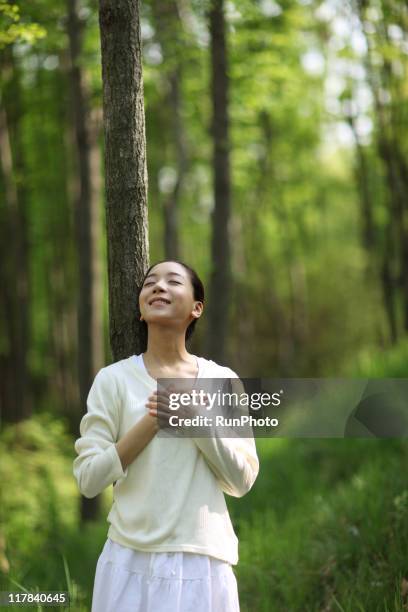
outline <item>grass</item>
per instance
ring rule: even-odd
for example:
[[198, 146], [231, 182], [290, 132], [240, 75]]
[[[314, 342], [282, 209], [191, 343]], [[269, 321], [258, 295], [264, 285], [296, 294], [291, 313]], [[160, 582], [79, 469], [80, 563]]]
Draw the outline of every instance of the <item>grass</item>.
[[[408, 475], [408, 447], [405, 440], [386, 439], [256, 439], [261, 468], [253, 489], [242, 499], [226, 498], [239, 542], [240, 562], [234, 569], [238, 580], [242, 612], [402, 612], [408, 610]], [[110, 493], [104, 494], [102, 518], [95, 523], [80, 527], [78, 515], [79, 499], [72, 473], [73, 445], [60, 422], [46, 415], [40, 415], [18, 426], [6, 428], [0, 435], [0, 481], [7, 484], [7, 495], [3, 494], [0, 512], [0, 590], [43, 591], [69, 591], [72, 611], [87, 612], [91, 607], [91, 598], [96, 562], [105, 541], [108, 527], [105, 519], [110, 503]], [[392, 365], [392, 376], [404, 370], [395, 355], [389, 361]], [[387, 376], [386, 359], [376, 370], [371, 364], [371, 371]], [[404, 362], [406, 351], [400, 349], [400, 360]], [[1, 535], [6, 543], [5, 551], [1, 550]], [[42, 610], [40, 605], [25, 609]], [[43, 605], [44, 611], [55, 608]]]
[[277, 612], [283, 610], [309, 612], [343, 610], [347, 612], [363, 611], [407, 610], [407, 594], [400, 588], [407, 576], [406, 553], [408, 542], [408, 480], [401, 468], [407, 461], [407, 450], [404, 441], [394, 440], [289, 440], [265, 454], [265, 445], [273, 447], [275, 440], [263, 441], [259, 449], [262, 471], [254, 488], [246, 497], [230, 504], [231, 513], [239, 527], [240, 545], [240, 562], [237, 567], [242, 612], [253, 610]]
[[[347, 612], [403, 611], [408, 609], [405, 583], [407, 579], [406, 552], [408, 548], [408, 480], [401, 466], [407, 465], [408, 451], [404, 442], [397, 440], [257, 440], [262, 472], [252, 490], [242, 499], [227, 498], [233, 522], [240, 541], [240, 562], [235, 568], [238, 580], [242, 612], [280, 612], [284, 611], [325, 612], [340, 610]], [[75, 521], [68, 521], [73, 512], [72, 507], [58, 518], [58, 532], [51, 541], [47, 538], [22, 557], [18, 549], [8, 548], [7, 553], [11, 568], [8, 576], [1, 575], [0, 590], [69, 591], [73, 609], [82, 612], [89, 610], [96, 562], [106, 537], [107, 526], [105, 519], [80, 529]], [[77, 504], [77, 499], [73, 498], [70, 503]], [[39, 610], [41, 606], [29, 608]]]

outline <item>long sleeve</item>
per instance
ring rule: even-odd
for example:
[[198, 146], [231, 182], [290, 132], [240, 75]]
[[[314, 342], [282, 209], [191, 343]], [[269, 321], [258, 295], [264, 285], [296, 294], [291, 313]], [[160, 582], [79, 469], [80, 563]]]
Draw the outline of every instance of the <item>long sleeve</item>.
[[109, 375], [106, 368], [102, 368], [97, 374], [87, 397], [87, 412], [82, 419], [80, 425], [80, 431], [81, 437], [75, 441], [75, 449], [78, 455], [73, 464], [73, 472], [81, 492], [86, 498], [93, 498], [114, 482], [127, 476], [127, 468], [124, 472], [115, 444], [118, 436], [119, 426], [119, 400], [116, 383]]
[[[249, 491], [254, 483], [259, 471], [259, 462], [253, 437], [247, 438], [236, 437], [228, 438], [221, 438], [217, 434], [216, 427], [211, 437], [198, 437], [192, 438], [202, 453], [209, 467], [217, 478], [223, 491], [229, 495], [236, 497], [241, 497]], [[244, 390], [242, 383], [235, 373], [231, 370], [234, 380], [234, 386], [233, 391], [240, 393]]]

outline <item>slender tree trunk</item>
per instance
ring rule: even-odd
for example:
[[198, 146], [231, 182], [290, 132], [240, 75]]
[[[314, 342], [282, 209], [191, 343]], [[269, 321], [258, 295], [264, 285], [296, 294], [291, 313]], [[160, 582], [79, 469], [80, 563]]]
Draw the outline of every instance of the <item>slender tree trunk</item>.
[[230, 242], [229, 233], [231, 188], [230, 183], [230, 155], [228, 105], [228, 84], [226, 31], [223, 0], [212, 0], [209, 16], [211, 40], [212, 98], [213, 108], [213, 117], [212, 132], [214, 140], [213, 165], [214, 171], [214, 200], [215, 204], [212, 216], [212, 242], [211, 246], [212, 262], [212, 270], [210, 282], [210, 299], [208, 317], [209, 332], [207, 336], [207, 352], [210, 357], [220, 362], [225, 361], [231, 285]]
[[[75, 242], [74, 215], [75, 203], [78, 197], [77, 191], [79, 182], [76, 164], [78, 157], [76, 143], [75, 124], [73, 112], [74, 106], [71, 83], [71, 62], [69, 48], [60, 52], [60, 62], [61, 70], [55, 71], [51, 91], [48, 72], [41, 69], [37, 71], [35, 86], [38, 107], [32, 127], [37, 148], [41, 153], [44, 167], [55, 168], [55, 149], [44, 130], [44, 125], [48, 121], [50, 109], [41, 102], [51, 96], [55, 102], [52, 111], [55, 119], [59, 116], [65, 141], [62, 151], [58, 153], [63, 174], [63, 188], [58, 199], [58, 207], [54, 206], [56, 201], [46, 200], [49, 208], [42, 207], [44, 214], [44, 232], [52, 237], [52, 249], [47, 249], [42, 255], [41, 260], [42, 274], [46, 270], [44, 280], [45, 296], [44, 303], [48, 313], [48, 331], [50, 344], [49, 351], [40, 353], [47, 359], [52, 358], [54, 375], [50, 378], [45, 362], [41, 370], [43, 375], [37, 381], [45, 387], [48, 397], [58, 402], [57, 413], [67, 419], [72, 436], [78, 437], [78, 424], [81, 413], [77, 365], [78, 361], [78, 324], [77, 317], [78, 309], [77, 250]], [[41, 403], [44, 397], [38, 393], [42, 389], [37, 385], [35, 400]], [[50, 186], [55, 185], [56, 175], [50, 176]], [[38, 307], [35, 294], [33, 308]], [[69, 133], [70, 138], [69, 142], [65, 139]], [[67, 95], [70, 99], [67, 105]]]
[[398, 176], [400, 187], [399, 197], [401, 204], [400, 224], [401, 240], [400, 258], [401, 272], [401, 286], [403, 297], [403, 312], [404, 332], [408, 333], [408, 194], [408, 166], [406, 157], [402, 150], [400, 143], [395, 137], [393, 143], [393, 147], [396, 166], [398, 170]]
[[374, 227], [372, 211], [372, 206], [367, 163], [365, 152], [359, 138], [354, 118], [349, 116], [348, 122], [353, 133], [355, 143], [357, 160], [355, 172], [356, 179], [360, 197], [361, 211], [361, 229], [362, 243], [366, 250], [370, 255], [373, 251], [375, 246], [374, 241]]
[[[378, 145], [380, 157], [384, 164], [388, 189], [388, 207], [389, 219], [386, 231], [385, 250], [383, 257], [382, 277], [385, 308], [390, 330], [390, 338], [392, 343], [396, 342], [399, 334], [398, 329], [398, 321], [396, 311], [396, 300], [401, 284], [404, 290], [406, 283], [406, 276], [408, 272], [408, 267], [404, 268], [408, 263], [405, 261], [408, 237], [405, 238], [406, 232], [404, 219], [405, 217], [403, 195], [399, 192], [398, 181], [393, 155], [390, 144], [385, 137], [380, 137]], [[400, 278], [395, 278], [393, 271], [395, 258], [399, 262]], [[406, 330], [407, 320], [406, 301], [404, 297], [404, 327]]]
[[3, 50], [0, 59], [0, 71], [3, 93], [1, 101], [0, 126], [0, 140], [1, 150], [0, 157], [1, 169], [4, 185], [4, 202], [2, 214], [5, 222], [5, 231], [2, 239], [4, 254], [0, 261], [3, 299], [2, 304], [5, 342], [7, 347], [7, 354], [1, 358], [0, 385], [0, 419], [9, 422], [17, 422], [30, 416], [32, 409], [30, 379], [27, 360], [30, 334], [30, 317], [29, 306], [30, 296], [29, 273], [28, 201], [25, 179], [26, 171], [21, 130], [23, 111], [23, 105], [19, 69], [14, 60], [12, 48]]
[[183, 125], [181, 119], [181, 98], [180, 94], [181, 76], [181, 69], [178, 65], [168, 78], [169, 86], [169, 92], [167, 97], [167, 101], [171, 110], [171, 132], [175, 150], [176, 180], [173, 188], [164, 201], [164, 233], [165, 255], [166, 259], [177, 259], [181, 256], [180, 251], [179, 226], [179, 203], [181, 191], [187, 166], [187, 158], [185, 152], [185, 140], [183, 130]]
[[398, 325], [396, 313], [396, 307], [395, 300], [396, 296], [395, 285], [395, 280], [392, 273], [393, 247], [391, 234], [392, 234], [391, 220], [390, 220], [385, 231], [386, 231], [386, 238], [382, 264], [381, 275], [383, 299], [390, 340], [392, 344], [396, 344], [398, 340]]
[[137, 291], [148, 264], [147, 183], [145, 128], [139, 0], [99, 0], [99, 17], [101, 38], [105, 144], [105, 171], [107, 223], [110, 328], [111, 349], [115, 361], [141, 351], [139, 312], [137, 301]]
[[0, 308], [0, 315], [3, 322], [2, 339], [3, 346], [6, 346], [6, 354], [0, 355], [0, 422], [13, 422], [16, 414], [15, 398], [13, 392], [17, 382], [15, 378], [15, 368], [13, 368], [12, 357], [14, 341], [13, 334], [13, 327], [9, 317], [14, 316], [13, 309], [14, 299], [13, 284], [14, 270], [10, 270], [12, 263], [16, 260], [13, 252], [15, 244], [14, 240], [9, 241], [11, 236], [15, 236], [16, 230], [17, 193], [14, 181], [12, 155], [8, 127], [7, 116], [3, 105], [0, 105], [0, 157], [4, 199], [0, 211], [1, 230], [0, 251], [1, 256], [0, 279], [2, 286]]
[[[396, 239], [396, 247], [393, 251], [389, 250], [383, 254], [383, 262], [381, 276], [386, 314], [389, 325], [391, 342], [395, 342], [398, 335], [398, 323], [395, 309], [396, 299], [399, 291], [402, 298], [404, 332], [408, 331], [408, 213], [406, 196], [408, 185], [404, 172], [401, 172], [401, 164], [400, 145], [396, 135], [397, 129], [392, 109], [393, 104], [388, 105], [392, 110], [386, 108], [381, 101], [379, 91], [381, 87], [390, 90], [390, 71], [386, 57], [382, 68], [378, 68], [372, 60], [374, 49], [370, 33], [366, 31], [365, 20], [365, 11], [369, 4], [364, 0], [357, 0], [357, 9], [363, 32], [365, 36], [368, 51], [366, 61], [368, 80], [373, 96], [378, 126], [377, 149], [384, 166], [388, 191], [388, 203], [389, 223], [386, 231], [385, 248], [390, 250], [392, 238]], [[399, 269], [399, 277], [396, 281], [392, 272], [394, 262], [392, 256], [394, 252]]]
[[163, 70], [166, 88], [164, 105], [167, 110], [166, 116], [169, 136], [167, 151], [170, 151], [170, 160], [165, 160], [164, 164], [175, 167], [176, 175], [173, 188], [163, 198], [165, 258], [170, 259], [178, 259], [181, 255], [180, 250], [179, 227], [179, 202], [187, 167], [186, 137], [182, 117], [182, 107], [181, 88], [182, 82], [183, 34], [178, 9], [178, 0], [169, 0], [165, 2], [153, 2], [152, 7], [155, 23], [156, 37], [163, 51]]
[[[85, 408], [88, 393], [96, 373], [105, 363], [103, 352], [102, 305], [102, 284], [99, 248], [100, 222], [99, 213], [99, 175], [97, 147], [97, 126], [93, 123], [89, 107], [89, 97], [86, 84], [86, 76], [80, 64], [82, 48], [82, 35], [83, 25], [79, 17], [79, 0], [68, 0], [68, 30], [71, 64], [71, 83], [78, 164], [77, 171], [79, 179], [77, 193], [75, 200], [75, 228], [79, 268], [78, 348], [78, 371], [81, 406]], [[89, 499], [81, 497], [81, 519], [86, 520], [96, 519], [99, 509], [99, 498]]]

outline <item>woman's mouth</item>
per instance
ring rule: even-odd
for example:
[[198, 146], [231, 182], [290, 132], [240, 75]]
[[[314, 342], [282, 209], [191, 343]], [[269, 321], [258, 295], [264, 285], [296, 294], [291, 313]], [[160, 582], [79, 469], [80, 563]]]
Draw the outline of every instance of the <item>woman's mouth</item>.
[[170, 301], [164, 298], [155, 298], [149, 302], [149, 305], [158, 304], [164, 304], [162, 305], [170, 304]]

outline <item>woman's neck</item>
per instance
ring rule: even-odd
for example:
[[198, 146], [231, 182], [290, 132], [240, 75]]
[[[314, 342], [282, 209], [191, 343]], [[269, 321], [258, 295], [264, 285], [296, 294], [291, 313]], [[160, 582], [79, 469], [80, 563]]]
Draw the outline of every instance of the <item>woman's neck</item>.
[[158, 366], [170, 366], [184, 362], [191, 362], [191, 356], [188, 352], [185, 345], [185, 330], [180, 333], [171, 330], [167, 330], [162, 327], [158, 327], [150, 325], [149, 328], [147, 349], [144, 354], [148, 362], [156, 364]]

